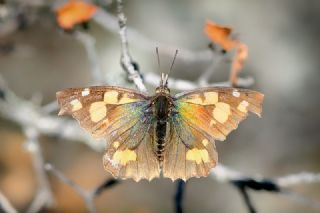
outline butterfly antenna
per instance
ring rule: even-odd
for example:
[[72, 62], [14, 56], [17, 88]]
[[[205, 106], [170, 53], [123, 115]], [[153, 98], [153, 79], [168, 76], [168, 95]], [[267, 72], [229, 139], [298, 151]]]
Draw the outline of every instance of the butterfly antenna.
[[169, 71], [168, 76], [171, 72], [176, 59], [178, 52], [178, 50], [176, 49], [174, 57]]
[[[160, 74], [160, 59], [158, 47], [156, 47], [156, 51], [158, 66], [158, 71]], [[163, 85], [163, 79], [164, 79], [162, 75], [161, 76], [160, 85]]]
[[156, 47], [156, 51], [158, 66], [158, 70], [160, 74], [160, 59], [158, 47]]

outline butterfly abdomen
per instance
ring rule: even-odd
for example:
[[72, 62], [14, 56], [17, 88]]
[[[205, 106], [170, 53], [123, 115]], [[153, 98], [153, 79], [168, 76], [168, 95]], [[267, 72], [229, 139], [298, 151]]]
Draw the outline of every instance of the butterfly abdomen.
[[159, 161], [163, 161], [163, 155], [166, 143], [165, 137], [166, 137], [167, 128], [167, 123], [165, 122], [158, 121], [156, 124], [156, 142], [155, 153]]
[[154, 114], [156, 118], [155, 133], [156, 139], [155, 137], [154, 151], [156, 155], [158, 160], [161, 162], [163, 161], [163, 156], [166, 144], [168, 132], [168, 120], [170, 103], [167, 96], [163, 95], [164, 96], [160, 95], [154, 100]]

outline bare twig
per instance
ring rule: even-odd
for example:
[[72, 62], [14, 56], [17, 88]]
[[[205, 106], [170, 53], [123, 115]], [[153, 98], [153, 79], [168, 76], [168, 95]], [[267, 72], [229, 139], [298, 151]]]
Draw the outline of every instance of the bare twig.
[[237, 182], [234, 183], [234, 184], [238, 189], [243, 198], [244, 202], [246, 205], [250, 213], [255, 213], [257, 212], [254, 206], [253, 205], [249, 195], [245, 186], [246, 185], [237, 184]]
[[315, 183], [320, 182], [319, 173], [302, 173], [285, 176], [284, 177], [272, 178], [267, 179], [260, 176], [252, 176], [244, 175], [237, 171], [230, 169], [220, 164], [211, 171], [211, 176], [220, 182], [229, 182], [236, 186], [239, 189], [250, 212], [256, 212], [251, 201], [247, 190], [249, 189], [257, 191], [266, 191], [280, 194], [294, 201], [316, 209], [320, 209], [320, 202], [310, 199], [303, 195], [299, 195], [298, 193], [290, 191], [284, 187], [286, 187], [298, 184]]
[[[198, 51], [194, 51], [179, 47], [175, 47], [175, 46], [158, 42], [151, 39], [135, 29], [127, 27], [128, 39], [129, 42], [146, 51], [154, 52], [155, 47], [160, 46], [162, 53], [171, 57], [172, 53], [178, 48], [180, 52], [179, 60], [180, 60], [186, 63], [203, 62], [207, 62], [212, 60], [212, 51], [208, 49]], [[113, 33], [118, 33], [118, 22], [117, 18], [108, 12], [101, 9], [99, 9], [97, 13], [94, 15], [93, 20], [106, 30]]]
[[26, 147], [29, 152], [30, 152], [33, 162], [34, 169], [36, 174], [38, 185], [39, 183], [37, 193], [31, 205], [27, 211], [29, 213], [38, 212], [42, 209], [45, 208], [50, 207], [54, 204], [54, 200], [53, 195], [50, 188], [46, 173], [45, 174], [44, 167], [44, 163], [42, 155], [40, 146], [38, 140], [38, 133], [36, 129], [32, 127], [25, 127], [24, 130], [25, 134], [27, 138], [26, 143]]
[[11, 204], [7, 198], [0, 192], [0, 212], [13, 213], [17, 213], [17, 211]]
[[127, 36], [127, 32], [126, 21], [127, 20], [123, 11], [123, 4], [122, 0], [117, 0], [117, 8], [119, 28], [119, 33], [121, 41], [121, 57], [120, 62], [124, 70], [127, 72], [129, 80], [133, 81], [136, 86], [140, 91], [144, 92], [148, 91], [147, 90], [143, 82], [142, 76], [141, 75], [139, 71], [135, 65], [135, 62], [133, 62], [129, 52]]
[[76, 32], [75, 33], [75, 38], [82, 43], [85, 48], [91, 67], [91, 72], [95, 85], [100, 85], [105, 83], [103, 73], [100, 67], [98, 58], [97, 53], [95, 47], [95, 39], [89, 34], [84, 32], [78, 31]]
[[277, 183], [279, 185], [283, 187], [288, 187], [294, 185], [301, 184], [316, 183], [320, 183], [320, 173], [316, 173], [304, 172], [300, 172], [302, 173], [288, 175], [283, 177], [276, 178], [275, 180]]
[[34, 128], [41, 134], [52, 136], [57, 136], [66, 140], [72, 142], [72, 141], [83, 142], [95, 150], [100, 151], [104, 150], [104, 142], [100, 141], [94, 140], [90, 135], [80, 128], [76, 121], [46, 114], [42, 108], [27, 100], [25, 100], [15, 95], [5, 84], [0, 75], [0, 91], [4, 94], [5, 99], [0, 99], [0, 115], [5, 118], [18, 124], [24, 127], [30, 126]]
[[95, 195], [93, 196], [97, 196], [101, 194], [104, 190], [109, 188], [119, 183], [120, 183], [120, 181], [116, 179], [108, 179], [106, 180], [99, 185], [94, 189], [93, 188], [92, 193]]
[[55, 100], [47, 104], [42, 107], [42, 111], [44, 114], [48, 114], [58, 111], [59, 107], [58, 102]]
[[183, 213], [182, 201], [183, 201], [186, 185], [186, 182], [182, 180], [178, 180], [176, 184], [178, 185], [176, 185], [177, 189], [176, 187], [175, 202], [175, 207], [176, 213]]
[[[259, 182], [266, 181], [264, 180], [267, 180], [260, 175], [253, 176], [255, 175], [245, 175], [238, 171], [232, 169], [228, 167], [221, 164], [219, 164], [211, 171], [210, 176], [220, 182], [228, 182], [236, 180], [253, 179], [254, 179]], [[316, 173], [304, 172], [303, 173], [293, 174], [281, 177], [277, 177], [272, 179], [273, 182], [280, 187], [285, 187], [302, 184], [313, 183], [320, 183], [320, 173]]]
[[120, 182], [114, 179], [107, 180], [90, 190], [89, 191], [84, 189], [74, 182], [65, 176], [65, 175], [50, 164], [46, 164], [45, 169], [50, 172], [55, 176], [62, 182], [67, 185], [68, 185], [73, 189], [81, 196], [84, 201], [87, 208], [87, 209], [90, 213], [97, 212], [96, 207], [94, 203], [94, 199], [99, 195], [106, 189], [111, 187]]
[[213, 59], [209, 66], [207, 68], [199, 77], [197, 81], [199, 85], [200, 86], [204, 86], [208, 85], [211, 77], [214, 74], [217, 69], [217, 67], [224, 57], [226, 55], [222, 54], [218, 55], [218, 53]]

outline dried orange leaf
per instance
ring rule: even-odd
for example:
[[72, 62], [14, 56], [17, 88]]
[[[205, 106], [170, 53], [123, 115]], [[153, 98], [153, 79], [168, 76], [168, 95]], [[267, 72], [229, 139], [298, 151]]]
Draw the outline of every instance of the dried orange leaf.
[[232, 61], [232, 65], [230, 73], [230, 81], [233, 86], [237, 85], [237, 81], [239, 72], [243, 69], [244, 61], [247, 59], [248, 55], [248, 49], [247, 45], [237, 40], [231, 38], [230, 36], [232, 32], [231, 28], [225, 26], [219, 25], [211, 21], [207, 21], [206, 25], [204, 30], [207, 35], [212, 41], [213, 42], [221, 46], [224, 50], [228, 51], [232, 49], [236, 49], [236, 53]]
[[57, 20], [58, 23], [61, 28], [65, 29], [69, 29], [73, 28], [74, 25], [85, 22], [91, 19], [91, 18], [97, 10], [97, 7], [93, 4], [88, 3], [78, 0], [72, 0], [67, 3], [63, 5], [56, 10]]
[[227, 51], [228, 51], [233, 48], [237, 45], [237, 42], [230, 38], [231, 32], [232, 34], [232, 30], [231, 28], [220, 25], [217, 24], [211, 21], [207, 21], [205, 28], [205, 32], [210, 39], [215, 43], [221, 46]]
[[248, 56], [248, 49], [247, 45], [244, 44], [239, 42], [237, 46], [237, 50], [235, 55], [233, 59], [231, 71], [230, 76], [230, 80], [232, 85], [237, 85], [237, 81], [239, 72], [243, 69], [244, 63]]

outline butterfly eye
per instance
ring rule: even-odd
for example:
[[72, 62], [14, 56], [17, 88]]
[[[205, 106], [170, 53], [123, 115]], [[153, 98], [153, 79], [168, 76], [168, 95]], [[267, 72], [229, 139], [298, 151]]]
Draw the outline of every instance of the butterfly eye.
[[170, 89], [168, 87], [164, 86], [159, 86], [161, 87], [157, 87], [155, 91], [156, 91], [156, 95], [157, 94], [161, 93], [170, 94]]

